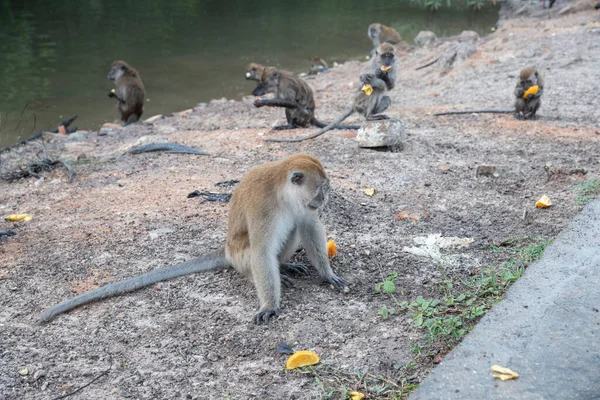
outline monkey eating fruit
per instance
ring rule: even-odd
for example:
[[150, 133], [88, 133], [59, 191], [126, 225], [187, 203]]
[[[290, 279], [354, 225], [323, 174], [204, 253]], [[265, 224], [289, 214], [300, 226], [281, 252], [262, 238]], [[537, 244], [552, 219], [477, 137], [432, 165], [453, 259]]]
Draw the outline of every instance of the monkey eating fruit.
[[109, 284], [67, 300], [47, 310], [39, 316], [39, 322], [46, 322], [58, 315], [84, 304], [133, 291], [152, 284], [177, 277], [231, 266], [254, 283], [260, 303], [260, 308], [254, 319], [255, 323], [268, 323], [271, 317], [280, 314], [281, 285], [288, 286], [294, 284], [290, 276], [295, 273], [306, 274], [306, 266], [287, 263], [301, 243], [311, 264], [316, 268], [322, 278], [341, 291], [347, 284], [331, 270], [324, 227], [320, 220], [318, 212], [327, 200], [330, 189], [330, 183], [321, 163], [317, 158], [304, 154], [297, 154], [280, 161], [266, 163], [251, 169], [234, 191], [231, 199], [226, 243], [224, 248], [199, 258], [145, 273], [136, 277]]
[[145, 89], [138, 72], [132, 67], [125, 62], [120, 60], [114, 62], [111, 66], [107, 79], [115, 82], [115, 89], [112, 89], [107, 96], [118, 99], [118, 107], [121, 115], [121, 119], [125, 124], [125, 126], [138, 121], [143, 113], [143, 107], [145, 99]]

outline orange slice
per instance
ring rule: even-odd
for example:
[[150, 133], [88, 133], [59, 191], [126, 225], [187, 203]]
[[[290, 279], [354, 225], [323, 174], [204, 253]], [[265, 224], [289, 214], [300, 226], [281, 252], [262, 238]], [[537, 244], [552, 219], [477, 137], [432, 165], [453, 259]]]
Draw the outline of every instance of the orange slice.
[[544, 195], [535, 203], [536, 207], [541, 208], [547, 208], [551, 206], [552, 204], [551, 200], [545, 195]]
[[286, 369], [289, 370], [294, 369], [305, 366], [317, 364], [320, 360], [319, 356], [314, 352], [306, 350], [302, 350], [295, 353], [291, 355], [288, 359], [286, 363]]
[[327, 249], [328, 257], [331, 258], [335, 256], [337, 252], [337, 247], [333, 239], [330, 239], [327, 243]]
[[533, 85], [535, 86], [532, 86], [524, 92], [523, 98], [527, 98], [529, 94], [533, 95], [537, 94], [539, 88], [538, 85]]

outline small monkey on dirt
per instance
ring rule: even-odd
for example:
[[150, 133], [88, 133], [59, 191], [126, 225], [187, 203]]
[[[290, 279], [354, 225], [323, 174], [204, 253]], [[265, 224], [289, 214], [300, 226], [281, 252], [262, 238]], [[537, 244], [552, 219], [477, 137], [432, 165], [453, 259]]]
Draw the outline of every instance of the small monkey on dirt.
[[151, 271], [136, 277], [112, 283], [65, 301], [45, 311], [39, 318], [40, 322], [46, 322], [58, 315], [79, 306], [98, 300], [130, 292], [152, 284], [177, 277], [232, 266], [240, 273], [253, 281], [260, 301], [260, 308], [254, 319], [255, 323], [268, 323], [271, 317], [280, 314], [281, 284], [292, 285], [291, 273], [307, 273], [306, 266], [286, 263], [302, 243], [310, 262], [318, 271], [321, 277], [338, 289], [343, 289], [347, 283], [332, 271], [327, 253], [325, 229], [319, 218], [318, 210], [325, 204], [330, 190], [330, 183], [321, 163], [317, 158], [304, 154], [297, 154], [280, 161], [266, 163], [251, 169], [234, 191], [231, 199], [226, 243], [224, 248], [213, 253], [190, 261]]
[[374, 23], [369, 26], [368, 31], [368, 36], [372, 41], [373, 45], [373, 49], [370, 54], [371, 57], [375, 53], [378, 46], [383, 43], [388, 43], [394, 45], [400, 43], [402, 40], [398, 32], [394, 29], [390, 27], [383, 25], [379, 23]]
[[354, 100], [353, 106], [334, 121], [320, 130], [310, 135], [304, 137], [291, 139], [282, 139], [270, 138], [265, 140], [276, 142], [298, 142], [317, 137], [334, 128], [353, 113], [356, 112], [364, 117], [367, 121], [376, 120], [389, 119], [386, 115], [381, 114], [388, 108], [391, 103], [389, 96], [385, 95], [386, 90], [390, 90], [394, 88], [396, 79], [397, 63], [396, 48], [388, 43], [383, 43], [378, 46], [375, 53], [375, 57], [371, 60], [369, 68], [360, 76], [360, 89]]
[[145, 97], [145, 88], [137, 71], [125, 62], [120, 60], [113, 63], [107, 78], [115, 83], [115, 89], [108, 94], [109, 97], [118, 99], [118, 106], [121, 116], [121, 120], [125, 122], [125, 126], [138, 121], [143, 113], [143, 108]]
[[[256, 96], [260, 96], [269, 93], [275, 93], [275, 99], [261, 99], [257, 97], [253, 105], [258, 108], [265, 106], [284, 107], [286, 116], [287, 124], [275, 127], [274, 130], [294, 129], [298, 127], [306, 127], [313, 125], [321, 128], [327, 125], [317, 120], [314, 115], [315, 105], [313, 92], [309, 85], [303, 80], [297, 76], [289, 72], [270, 67], [266, 67], [263, 71], [260, 83], [252, 94]], [[339, 126], [338, 129], [358, 129], [358, 126]]]
[[519, 78], [515, 90], [516, 103], [515, 101], [516, 117], [519, 119], [537, 119], [536, 113], [541, 105], [541, 98], [544, 86], [541, 74], [536, 68], [531, 67], [521, 70]]
[[477, 110], [455, 111], [443, 112], [432, 115], [436, 116], [463, 114], [492, 113], [503, 114], [514, 113], [517, 119], [537, 119], [536, 113], [541, 104], [541, 96], [543, 93], [543, 82], [541, 74], [537, 69], [532, 67], [523, 69], [520, 73], [514, 93], [516, 98], [515, 104], [515, 108], [511, 109], [485, 110]]
[[310, 58], [309, 57], [310, 66], [311, 64], [310, 69], [308, 75], [316, 75], [320, 73], [324, 72], [328, 70], [328, 64], [322, 59], [318, 57], [314, 56]]

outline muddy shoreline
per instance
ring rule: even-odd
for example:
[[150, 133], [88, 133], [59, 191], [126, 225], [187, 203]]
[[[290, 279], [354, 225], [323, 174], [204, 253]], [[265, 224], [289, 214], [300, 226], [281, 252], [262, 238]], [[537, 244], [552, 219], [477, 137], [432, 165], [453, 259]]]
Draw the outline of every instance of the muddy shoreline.
[[[396, 271], [397, 298], [410, 301], [418, 297], [444, 299], [443, 283], [451, 280], [458, 289], [485, 267], [503, 264], [509, 255], [492, 250], [494, 245], [518, 238], [553, 239], [581, 209], [576, 188], [583, 182], [599, 178], [600, 82], [595, 78], [600, 51], [600, 13], [577, 8], [586, 2], [577, 2], [569, 12], [534, 10], [502, 19], [496, 32], [475, 42], [475, 52], [445, 68], [437, 65], [418, 71], [413, 69], [441, 55], [453, 42], [415, 49], [403, 55], [389, 115], [406, 121], [410, 138], [401, 152], [383, 152], [358, 149], [351, 131], [330, 132], [318, 139], [297, 144], [266, 144], [265, 136], [295, 137], [312, 133], [312, 129], [276, 133], [269, 128], [285, 121], [282, 110], [253, 108], [250, 97], [244, 101], [218, 100], [152, 122], [103, 132], [79, 132], [68, 137], [46, 134], [44, 144], [32, 143], [3, 154], [1, 169], [12, 169], [42, 157], [66, 159], [76, 172], [71, 184], [61, 167], [45, 173], [45, 179], [29, 178], [10, 183], [0, 181], [0, 215], [30, 213], [32, 222], [0, 223], [0, 230], [13, 229], [18, 235], [0, 238], [0, 307], [0, 399], [50, 399], [84, 385], [110, 367], [109, 373], [70, 398], [325, 399], [341, 378], [361, 374], [384, 375], [408, 392], [434, 368], [435, 356], [450, 350], [444, 344], [433, 344], [417, 359], [415, 349], [424, 346], [424, 332], [407, 312], [383, 320], [377, 311], [391, 299], [375, 291], [376, 284]], [[304, 151], [320, 158], [332, 181], [333, 195], [322, 216], [329, 235], [339, 246], [332, 267], [351, 284], [349, 293], [339, 293], [319, 282], [314, 272], [283, 293], [282, 315], [267, 328], [250, 323], [258, 304], [252, 285], [230, 269], [178, 279], [78, 309], [42, 326], [34, 318], [47, 307], [97, 286], [204, 254], [223, 243], [228, 205], [186, 197], [192, 190], [228, 192], [215, 183], [241, 178], [251, 166]], [[545, 74], [547, 85], [538, 121], [517, 121], [510, 115], [474, 115], [431, 117], [434, 112], [463, 109], [510, 107], [518, 70], [533, 63]], [[315, 92], [317, 119], [331, 121], [347, 108], [363, 63], [349, 62], [307, 80]], [[304, 374], [284, 371], [285, 356], [273, 351], [283, 338], [294, 349], [315, 350], [325, 362], [318, 370]], [[405, 250], [418, 245], [418, 238], [436, 235], [474, 239], [468, 245], [443, 249], [444, 266]], [[120, 155], [132, 146], [163, 142], [178, 143], [208, 151], [212, 156], [156, 153]], [[533, 203], [544, 193], [553, 200], [553, 207], [538, 210]], [[365, 389], [358, 378], [346, 389], [366, 391], [372, 399], [379, 396]], [[477, 175], [479, 166], [494, 166], [495, 174]], [[415, 222], [398, 216], [407, 211], [420, 217]], [[374, 187], [372, 198], [362, 191]], [[359, 123], [356, 116], [346, 122]]]

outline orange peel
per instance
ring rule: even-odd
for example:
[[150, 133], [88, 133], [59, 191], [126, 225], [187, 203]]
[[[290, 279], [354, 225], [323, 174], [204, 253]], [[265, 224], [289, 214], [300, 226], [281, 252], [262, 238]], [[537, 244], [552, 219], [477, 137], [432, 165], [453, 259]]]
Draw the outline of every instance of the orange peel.
[[364, 84], [361, 89], [367, 96], [369, 96], [371, 95], [373, 91], [373, 87], [372, 86], [368, 84]]
[[381, 66], [380, 69], [381, 71], [385, 72], [389, 71], [392, 67], [393, 66]]
[[286, 363], [286, 369], [289, 370], [294, 369], [305, 366], [312, 365], [319, 363], [320, 359], [318, 355], [315, 352], [307, 350], [303, 350], [296, 352], [289, 357]]
[[335, 256], [337, 252], [337, 247], [333, 239], [330, 239], [327, 243], [327, 249], [328, 257], [331, 258]]
[[524, 92], [523, 97], [523, 98], [527, 98], [529, 94], [533, 95], [537, 94], [537, 93], [539, 89], [538, 85], [533, 85], [535, 86], [532, 86]]
[[545, 195], [544, 195], [535, 203], [536, 207], [541, 208], [547, 208], [551, 206], [552, 204], [551, 200]]

